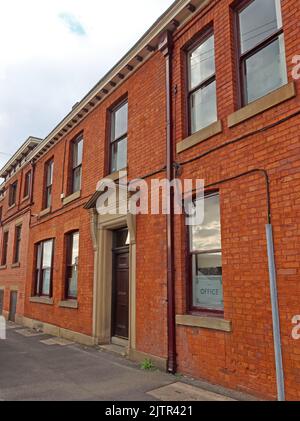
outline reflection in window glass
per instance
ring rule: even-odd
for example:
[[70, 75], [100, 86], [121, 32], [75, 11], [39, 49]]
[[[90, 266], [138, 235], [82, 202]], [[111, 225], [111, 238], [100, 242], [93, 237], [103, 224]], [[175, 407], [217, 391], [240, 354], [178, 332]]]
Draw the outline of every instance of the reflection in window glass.
[[280, 7], [280, 0], [255, 0], [248, 5], [239, 15], [241, 39], [241, 49], [243, 53], [251, 49], [277, 30], [282, 26], [282, 23]]
[[215, 62], [214, 39], [214, 35], [211, 35], [203, 41], [194, 49], [188, 54], [189, 78], [189, 103], [190, 125], [190, 132], [192, 134], [204, 128], [217, 121], [216, 81], [215, 76]]
[[48, 240], [38, 244], [36, 248], [36, 271], [35, 288], [35, 292], [37, 296], [45, 296], [50, 297], [51, 295], [52, 270], [53, 252], [54, 240]]
[[128, 129], [128, 103], [126, 102], [123, 106], [116, 111], [115, 110], [114, 135], [114, 140], [118, 139], [118, 138], [127, 133]]
[[194, 88], [210, 77], [214, 75], [215, 71], [215, 65], [214, 42], [214, 35], [210, 37], [193, 51], [190, 55], [190, 88], [192, 89]]
[[247, 93], [247, 97], [249, 103], [273, 91], [287, 83], [287, 74], [285, 70], [285, 53], [283, 36], [282, 35], [272, 43], [257, 53], [246, 60]]
[[205, 197], [204, 209], [205, 213], [203, 224], [190, 227], [190, 253], [192, 273], [192, 308], [203, 311], [220, 312], [224, 312], [223, 293], [222, 268], [221, 233], [220, 210], [219, 194], [213, 194]]
[[82, 136], [79, 136], [72, 144], [72, 155], [73, 153], [72, 160], [73, 158], [72, 167], [72, 193], [75, 193], [81, 190], [82, 174], [82, 170], [83, 148], [83, 140]]
[[280, 0], [254, 0], [248, 2], [238, 13], [239, 20], [240, 40], [240, 68], [242, 69], [241, 78], [243, 82], [243, 105], [250, 103], [279, 88], [287, 83], [287, 73], [283, 31], [282, 26], [281, 5]]
[[214, 80], [211, 84], [200, 89], [191, 95], [191, 129], [193, 133], [206, 127], [216, 121], [217, 117], [216, 91], [216, 83]]
[[112, 120], [111, 123], [112, 128], [111, 139], [111, 171], [112, 173], [123, 169], [127, 167], [127, 142], [128, 120], [128, 102], [125, 102], [114, 110], [111, 115]]
[[220, 210], [219, 195], [213, 195], [205, 197], [204, 206], [204, 220], [202, 225], [194, 226], [191, 227], [191, 251], [203, 251], [216, 250], [221, 249], [221, 231], [220, 214]]
[[79, 248], [79, 231], [67, 235], [67, 260], [66, 291], [66, 299], [77, 299], [78, 292], [78, 270]]

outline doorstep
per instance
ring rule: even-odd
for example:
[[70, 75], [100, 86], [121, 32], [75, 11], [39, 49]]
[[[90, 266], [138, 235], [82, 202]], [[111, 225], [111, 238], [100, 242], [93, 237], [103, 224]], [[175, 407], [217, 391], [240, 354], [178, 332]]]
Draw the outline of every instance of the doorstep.
[[119, 355], [119, 356], [123, 357], [127, 357], [128, 355], [128, 348], [124, 347], [125, 346], [116, 345], [112, 343], [113, 344], [103, 345], [99, 345], [99, 350], [101, 351], [108, 352]]

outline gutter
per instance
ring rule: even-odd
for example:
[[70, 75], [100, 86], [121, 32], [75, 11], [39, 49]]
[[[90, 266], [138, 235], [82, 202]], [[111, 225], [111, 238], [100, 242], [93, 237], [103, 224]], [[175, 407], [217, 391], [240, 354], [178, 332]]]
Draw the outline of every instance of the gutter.
[[[175, 374], [177, 367], [176, 340], [176, 328], [175, 305], [174, 265], [174, 190], [171, 186], [169, 199], [170, 201], [169, 207], [170, 211], [166, 216], [167, 242], [167, 298], [168, 308], [167, 312], [168, 344], [168, 372]], [[168, 30], [162, 37], [158, 48], [161, 51], [165, 58], [166, 74], [166, 164], [167, 180], [171, 183], [174, 177], [173, 164], [174, 164], [173, 155], [173, 136], [172, 113], [172, 38], [171, 34]]]

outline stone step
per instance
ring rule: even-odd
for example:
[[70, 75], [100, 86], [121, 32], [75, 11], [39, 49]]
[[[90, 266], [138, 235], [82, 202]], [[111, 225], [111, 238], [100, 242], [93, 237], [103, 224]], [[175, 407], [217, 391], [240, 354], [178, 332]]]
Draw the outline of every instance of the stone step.
[[125, 347], [113, 344], [108, 344], [110, 345], [102, 345], [100, 346], [100, 350], [107, 352], [111, 352], [112, 353], [117, 354], [123, 357], [126, 357], [128, 354], [127, 348], [125, 348]]
[[128, 348], [129, 342], [128, 340], [117, 337], [112, 337], [111, 339], [111, 343], [115, 345], [121, 346], [127, 348]]

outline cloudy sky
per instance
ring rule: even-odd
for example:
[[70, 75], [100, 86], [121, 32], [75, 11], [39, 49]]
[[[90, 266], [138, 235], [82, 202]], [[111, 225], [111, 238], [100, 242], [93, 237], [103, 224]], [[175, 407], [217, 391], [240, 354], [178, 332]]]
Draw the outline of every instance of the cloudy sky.
[[119, 60], [158, 17], [172, 4], [174, 0], [117, 0], [111, 1], [97, 0], [0, 0], [0, 37], [1, 41], [0, 58], [0, 168], [30, 135], [44, 138], [54, 127], [106, 72]]

